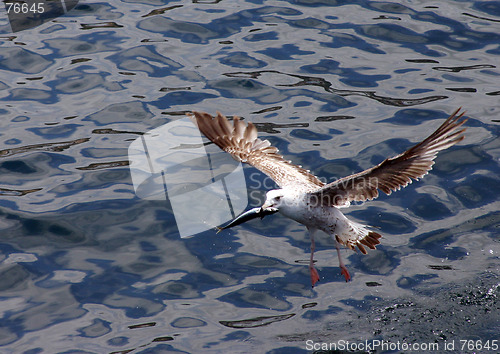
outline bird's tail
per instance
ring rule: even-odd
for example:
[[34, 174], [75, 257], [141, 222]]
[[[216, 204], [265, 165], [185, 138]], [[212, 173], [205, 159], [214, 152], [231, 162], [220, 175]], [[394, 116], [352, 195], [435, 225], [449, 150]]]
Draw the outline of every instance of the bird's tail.
[[365, 246], [371, 249], [375, 249], [377, 244], [381, 244], [379, 240], [382, 236], [378, 233], [371, 230], [366, 226], [353, 221], [346, 218], [347, 223], [347, 227], [342, 232], [338, 232], [335, 236], [336, 240], [340, 243], [353, 250], [356, 251], [356, 246], [362, 254], [367, 254]]

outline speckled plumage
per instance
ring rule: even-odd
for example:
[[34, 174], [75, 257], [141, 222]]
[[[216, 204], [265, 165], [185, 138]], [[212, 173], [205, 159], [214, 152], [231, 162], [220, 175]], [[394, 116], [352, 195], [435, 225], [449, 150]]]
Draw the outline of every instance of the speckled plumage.
[[340, 267], [346, 280], [350, 280], [350, 276], [340, 257], [339, 244], [344, 245], [353, 250], [358, 249], [364, 254], [368, 253], [364, 247], [375, 249], [381, 235], [365, 226], [350, 220], [338, 209], [349, 206], [351, 201], [364, 201], [376, 198], [381, 190], [388, 195], [422, 177], [430, 171], [438, 152], [455, 144], [463, 139], [465, 128], [459, 129], [466, 121], [458, 108], [433, 134], [420, 143], [400, 154], [362, 172], [345, 177], [329, 184], [325, 184], [308, 171], [285, 160], [267, 140], [262, 140], [257, 137], [257, 130], [251, 122], [246, 125], [239, 117], [234, 117], [232, 126], [227, 118], [218, 112], [215, 117], [203, 112], [193, 112], [191, 117], [204, 135], [223, 150], [229, 153], [237, 160], [252, 165], [273, 179], [281, 189], [268, 191], [263, 209], [274, 208], [285, 216], [305, 225], [309, 230], [311, 238], [311, 254], [309, 267], [311, 272], [311, 281], [313, 286], [320, 278], [313, 265], [314, 243], [314, 235], [317, 230], [321, 230], [332, 236], [336, 242]]

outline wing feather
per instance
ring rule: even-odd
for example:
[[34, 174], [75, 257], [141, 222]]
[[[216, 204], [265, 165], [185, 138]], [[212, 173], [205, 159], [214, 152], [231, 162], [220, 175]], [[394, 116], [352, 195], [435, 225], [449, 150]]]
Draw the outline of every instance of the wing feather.
[[279, 154], [277, 148], [272, 146], [268, 140], [262, 140], [258, 138], [258, 133], [255, 125], [250, 122], [246, 125], [239, 117], [234, 117], [232, 126], [226, 117], [219, 112], [214, 118], [210, 114], [202, 112], [193, 112], [190, 116], [203, 134], [211, 141], [223, 150], [231, 154], [233, 158], [238, 161], [250, 164], [270, 177], [282, 188], [290, 185], [296, 188], [302, 188], [306, 191], [316, 190], [324, 185], [319, 179], [306, 170], [283, 159], [282, 155]]
[[460, 113], [460, 107], [434, 132], [427, 138], [401, 154], [385, 160], [378, 165], [359, 173], [348, 176], [326, 185], [318, 190], [310, 193], [311, 197], [325, 205], [343, 206], [352, 201], [361, 201], [370, 200], [378, 197], [380, 190], [389, 195], [427, 174], [431, 169], [438, 152], [447, 148], [463, 140], [465, 128], [459, 129], [468, 119], [462, 119], [465, 112]]

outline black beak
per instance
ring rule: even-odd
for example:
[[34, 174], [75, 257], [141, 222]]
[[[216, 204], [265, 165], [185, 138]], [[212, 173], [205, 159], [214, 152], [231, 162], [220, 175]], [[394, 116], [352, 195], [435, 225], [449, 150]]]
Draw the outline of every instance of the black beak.
[[264, 209], [263, 207], [258, 207], [249, 210], [240, 215], [224, 227], [218, 227], [217, 233], [225, 229], [233, 227], [241, 224], [248, 221], [259, 217], [262, 219], [264, 216], [273, 214], [279, 211], [275, 208], [268, 208]]

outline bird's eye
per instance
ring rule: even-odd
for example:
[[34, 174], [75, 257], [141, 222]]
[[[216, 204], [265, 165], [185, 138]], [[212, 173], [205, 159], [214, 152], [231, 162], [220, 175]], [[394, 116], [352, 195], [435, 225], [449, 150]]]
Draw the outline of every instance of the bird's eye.
[[279, 201], [281, 198], [281, 196], [277, 196], [276, 195], [275, 200]]

